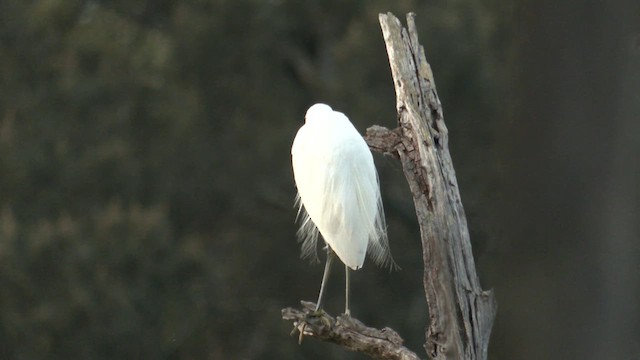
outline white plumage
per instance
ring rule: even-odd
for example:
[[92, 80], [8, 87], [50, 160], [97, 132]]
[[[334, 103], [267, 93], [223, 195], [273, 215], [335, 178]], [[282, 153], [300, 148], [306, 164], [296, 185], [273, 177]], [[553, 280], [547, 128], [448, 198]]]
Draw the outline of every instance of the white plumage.
[[386, 229], [378, 179], [372, 155], [365, 141], [345, 115], [324, 104], [315, 104], [307, 110], [305, 124], [299, 130], [294, 140], [291, 153], [294, 176], [297, 187], [302, 223], [298, 234], [303, 243], [303, 256], [315, 256], [317, 246], [318, 230], [327, 243], [345, 265], [354, 270], [362, 267], [367, 252], [376, 263], [384, 265], [394, 264], [389, 251]]

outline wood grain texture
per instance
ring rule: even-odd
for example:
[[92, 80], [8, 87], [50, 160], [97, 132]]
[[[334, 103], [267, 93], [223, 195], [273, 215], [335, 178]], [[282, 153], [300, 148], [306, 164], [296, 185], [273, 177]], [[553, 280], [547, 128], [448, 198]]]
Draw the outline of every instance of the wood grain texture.
[[358, 320], [350, 317], [340, 316], [335, 318], [323, 311], [315, 313], [315, 303], [302, 301], [302, 310], [287, 308], [282, 310], [282, 319], [293, 321], [294, 327], [292, 334], [298, 332], [300, 344], [305, 336], [313, 337], [320, 340], [340, 345], [351, 351], [361, 352], [375, 359], [408, 360], [418, 360], [419, 358], [415, 353], [403, 346], [403, 339], [393, 330], [389, 328], [378, 329], [369, 327]]
[[406, 30], [395, 16], [389, 13], [378, 15], [388, 53], [397, 99], [396, 105], [401, 139], [397, 152], [412, 193], [421, 232], [425, 270], [423, 282], [429, 310], [430, 324], [427, 330], [425, 349], [433, 359], [486, 359], [490, 333], [496, 311], [496, 303], [492, 292], [482, 290], [476, 272], [467, 224], [454, 169], [448, 146], [448, 132], [444, 121], [442, 107], [438, 97], [432, 72], [419, 42], [413, 14], [408, 14]]

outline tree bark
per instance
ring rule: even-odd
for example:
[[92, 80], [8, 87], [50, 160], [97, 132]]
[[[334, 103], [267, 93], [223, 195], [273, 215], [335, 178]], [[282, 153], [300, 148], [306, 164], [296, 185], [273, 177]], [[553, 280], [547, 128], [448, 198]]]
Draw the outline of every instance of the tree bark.
[[380, 330], [366, 326], [358, 320], [350, 317], [340, 317], [334, 318], [324, 311], [317, 313], [315, 311], [316, 303], [302, 301], [303, 310], [288, 308], [282, 310], [282, 319], [294, 321], [294, 328], [292, 335], [297, 331], [299, 335], [299, 343], [301, 343], [304, 336], [310, 336], [320, 340], [334, 343], [353, 351], [361, 352], [375, 359], [398, 360], [420, 360], [414, 352], [403, 346], [403, 339], [393, 329], [386, 327]]
[[[397, 18], [389, 13], [379, 16], [393, 77], [397, 100], [396, 104], [401, 140], [396, 149], [412, 193], [421, 233], [425, 269], [423, 281], [429, 310], [430, 324], [427, 330], [425, 349], [433, 359], [486, 359], [490, 334], [496, 311], [496, 303], [492, 291], [482, 291], [476, 272], [466, 219], [448, 146], [448, 132], [444, 122], [441, 104], [438, 97], [432, 72], [419, 42], [413, 14], [407, 16], [408, 29], [404, 29]], [[370, 134], [380, 132], [379, 128]]]
[[[492, 291], [482, 291], [476, 272], [465, 215], [448, 146], [448, 134], [430, 66], [426, 60], [423, 47], [419, 44], [413, 13], [407, 15], [407, 29], [403, 28], [399, 20], [392, 13], [378, 15], [388, 54], [396, 94], [399, 128], [392, 130], [377, 126], [368, 129], [366, 139], [371, 149], [392, 155], [400, 160], [412, 193], [420, 228], [423, 251], [424, 273], [423, 283], [429, 310], [429, 326], [426, 332], [425, 350], [432, 359], [463, 359], [467, 360], [486, 359], [490, 334], [496, 311], [496, 303]], [[290, 315], [297, 310], [283, 308], [283, 318], [296, 321], [295, 325], [302, 335], [314, 336], [324, 340], [332, 339], [319, 336], [320, 329], [311, 329], [303, 317]], [[349, 346], [351, 350], [362, 351], [376, 358], [396, 359], [401, 357], [389, 357], [362, 341], [359, 347]], [[322, 325], [332, 327], [330, 321], [324, 321]], [[357, 326], [352, 331], [358, 332]]]

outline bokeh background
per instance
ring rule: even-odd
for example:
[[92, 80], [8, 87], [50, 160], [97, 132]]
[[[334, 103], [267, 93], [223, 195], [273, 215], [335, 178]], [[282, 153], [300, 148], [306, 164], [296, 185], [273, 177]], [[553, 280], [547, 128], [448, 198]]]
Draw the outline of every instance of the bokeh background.
[[[361, 131], [371, 125], [395, 126], [395, 99], [377, 13], [391, 11], [402, 19], [407, 11], [416, 11], [420, 37], [433, 68], [449, 131], [451, 149], [470, 226], [476, 261], [484, 288], [494, 288], [500, 305], [490, 344], [491, 359], [640, 359], [640, 2], [453, 0], [416, 1], [170, 0], [3, 0], [0, 4], [0, 359], [363, 359], [360, 355], [309, 339], [299, 347], [279, 309], [316, 298], [323, 267], [300, 259], [295, 236], [294, 184], [290, 167], [290, 145], [309, 105], [323, 101], [348, 114]], [[353, 313], [373, 327], [389, 326], [400, 332], [409, 347], [421, 353], [427, 316], [422, 286], [421, 248], [410, 196], [398, 163], [377, 154], [392, 250], [402, 270], [393, 273], [369, 263], [353, 276]], [[326, 309], [335, 315], [343, 309], [343, 273], [335, 270]]]

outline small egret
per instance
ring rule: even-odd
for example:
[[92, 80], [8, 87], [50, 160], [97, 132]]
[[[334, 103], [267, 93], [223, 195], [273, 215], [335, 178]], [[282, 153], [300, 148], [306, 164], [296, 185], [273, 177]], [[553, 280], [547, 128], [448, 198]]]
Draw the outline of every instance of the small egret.
[[333, 110], [327, 104], [315, 104], [307, 110], [304, 124], [299, 130], [294, 140], [291, 151], [294, 176], [298, 192], [296, 202], [299, 206], [298, 217], [302, 214], [301, 223], [298, 236], [302, 244], [302, 257], [316, 257], [318, 233], [321, 234], [327, 246], [327, 258], [318, 300], [316, 311], [321, 309], [323, 297], [332, 262], [336, 255], [345, 265], [346, 280], [345, 303], [345, 314], [350, 316], [349, 301], [349, 269], [357, 270], [363, 266], [366, 252], [379, 265], [395, 266], [389, 250], [378, 178], [372, 154], [363, 138], [344, 114]]

